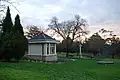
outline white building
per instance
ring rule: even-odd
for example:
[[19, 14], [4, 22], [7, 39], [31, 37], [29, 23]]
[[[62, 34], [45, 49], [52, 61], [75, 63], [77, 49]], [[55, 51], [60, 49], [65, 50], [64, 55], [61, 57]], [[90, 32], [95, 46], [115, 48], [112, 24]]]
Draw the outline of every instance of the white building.
[[59, 41], [57, 41], [51, 37], [42, 32], [43, 33], [41, 33], [38, 35], [29, 40], [28, 45], [28, 53], [27, 57], [30, 59], [40, 60], [45, 61], [57, 61], [56, 47], [56, 43]]

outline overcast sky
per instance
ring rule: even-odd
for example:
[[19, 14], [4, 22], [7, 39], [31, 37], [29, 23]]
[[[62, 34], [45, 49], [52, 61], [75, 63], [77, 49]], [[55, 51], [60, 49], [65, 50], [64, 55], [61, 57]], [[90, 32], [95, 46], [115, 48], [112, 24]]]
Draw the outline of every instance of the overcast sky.
[[[61, 20], [66, 20], [71, 19], [73, 18], [75, 14], [79, 14], [79, 15], [87, 20], [90, 26], [89, 28], [92, 29], [96, 29], [96, 30], [101, 28], [102, 27], [106, 27], [107, 29], [112, 28], [113, 30], [113, 27], [116, 31], [120, 31], [117, 29], [120, 29], [119, 27], [120, 17], [120, 0], [17, 0], [19, 4], [15, 3], [15, 4], [20, 12], [21, 13], [19, 13], [21, 17], [22, 23], [24, 26], [29, 25], [37, 25], [45, 27], [49, 24], [50, 19], [52, 16], [56, 16]], [[15, 9], [11, 7], [12, 11], [11, 9], [12, 19], [18, 13]], [[101, 26], [102, 25], [104, 26]]]

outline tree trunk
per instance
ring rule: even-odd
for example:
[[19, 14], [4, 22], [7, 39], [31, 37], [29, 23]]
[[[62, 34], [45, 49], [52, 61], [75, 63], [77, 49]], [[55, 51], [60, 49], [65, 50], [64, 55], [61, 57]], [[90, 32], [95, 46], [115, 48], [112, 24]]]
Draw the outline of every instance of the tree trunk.
[[114, 59], [114, 55], [115, 56], [113, 52], [112, 54], [112, 58]]
[[69, 51], [68, 47], [69, 49], [68, 44], [67, 42], [66, 48], [67, 52], [66, 50], [66, 57], [69, 57]]

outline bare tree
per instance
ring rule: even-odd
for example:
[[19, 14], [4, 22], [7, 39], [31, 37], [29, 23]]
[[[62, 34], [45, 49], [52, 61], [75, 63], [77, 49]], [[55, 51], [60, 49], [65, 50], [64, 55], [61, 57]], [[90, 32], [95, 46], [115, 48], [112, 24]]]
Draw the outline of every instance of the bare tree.
[[63, 41], [65, 41], [66, 49], [66, 53], [67, 51], [66, 56], [67, 58], [69, 55], [69, 46], [71, 46], [74, 40], [80, 39], [81, 36], [83, 36], [89, 32], [87, 30], [86, 32], [87, 21], [79, 16], [80, 15], [75, 15], [74, 19], [73, 20], [69, 20], [61, 22], [58, 21], [57, 17], [53, 17], [51, 20], [50, 24], [48, 25], [50, 30], [53, 30], [54, 31], [53, 34], [57, 34], [56, 33], [63, 38]]
[[11, 0], [0, 0], [0, 12], [4, 12], [5, 8], [6, 10], [8, 6], [12, 6], [14, 8], [19, 12], [19, 11], [14, 4], [15, 3], [19, 4], [16, 2], [18, 1], [14, 2]]
[[42, 32], [43, 32], [43, 29], [34, 25], [31, 25], [27, 27], [26, 36], [26, 37], [31, 38], [38, 35]]
[[53, 17], [51, 20], [50, 24], [48, 25], [50, 30], [52, 29], [54, 31], [53, 34], [57, 34], [56, 33], [63, 38], [63, 40], [67, 39], [68, 37], [71, 38], [72, 42], [73, 41], [88, 33], [88, 30], [87, 32], [85, 28], [87, 24], [87, 21], [79, 16], [80, 15], [75, 15], [75, 18], [73, 20], [69, 20], [61, 22], [58, 21], [57, 17]]
[[115, 36], [113, 32], [114, 31], [103, 29], [105, 28], [103, 28], [99, 30], [99, 34], [100, 32], [102, 34], [104, 38], [109, 36], [113, 37], [111, 36]]
[[[118, 38], [117, 35], [115, 35], [113, 31], [110, 30], [107, 30], [103, 28], [101, 30], [98, 31], [101, 32], [102, 34], [104, 34], [104, 38], [106, 40], [106, 43], [108, 43], [108, 44], [116, 43], [117, 40], [116, 40]], [[105, 35], [108, 34], [108, 35]], [[106, 36], [107, 36], [107, 37]], [[106, 38], [105, 38], [106, 37]]]
[[0, 0], [0, 26], [3, 26], [1, 25], [5, 15], [5, 11], [9, 5], [10, 6], [11, 6], [19, 12], [19, 11], [14, 4], [15, 3], [19, 4], [16, 2], [18, 1], [14, 2], [11, 0]]

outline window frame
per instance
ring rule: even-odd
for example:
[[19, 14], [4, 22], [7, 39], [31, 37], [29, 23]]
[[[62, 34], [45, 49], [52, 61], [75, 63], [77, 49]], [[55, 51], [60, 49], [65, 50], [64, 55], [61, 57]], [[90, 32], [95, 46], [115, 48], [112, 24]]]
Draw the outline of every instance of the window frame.
[[55, 43], [47, 43], [47, 55], [55, 55]]

